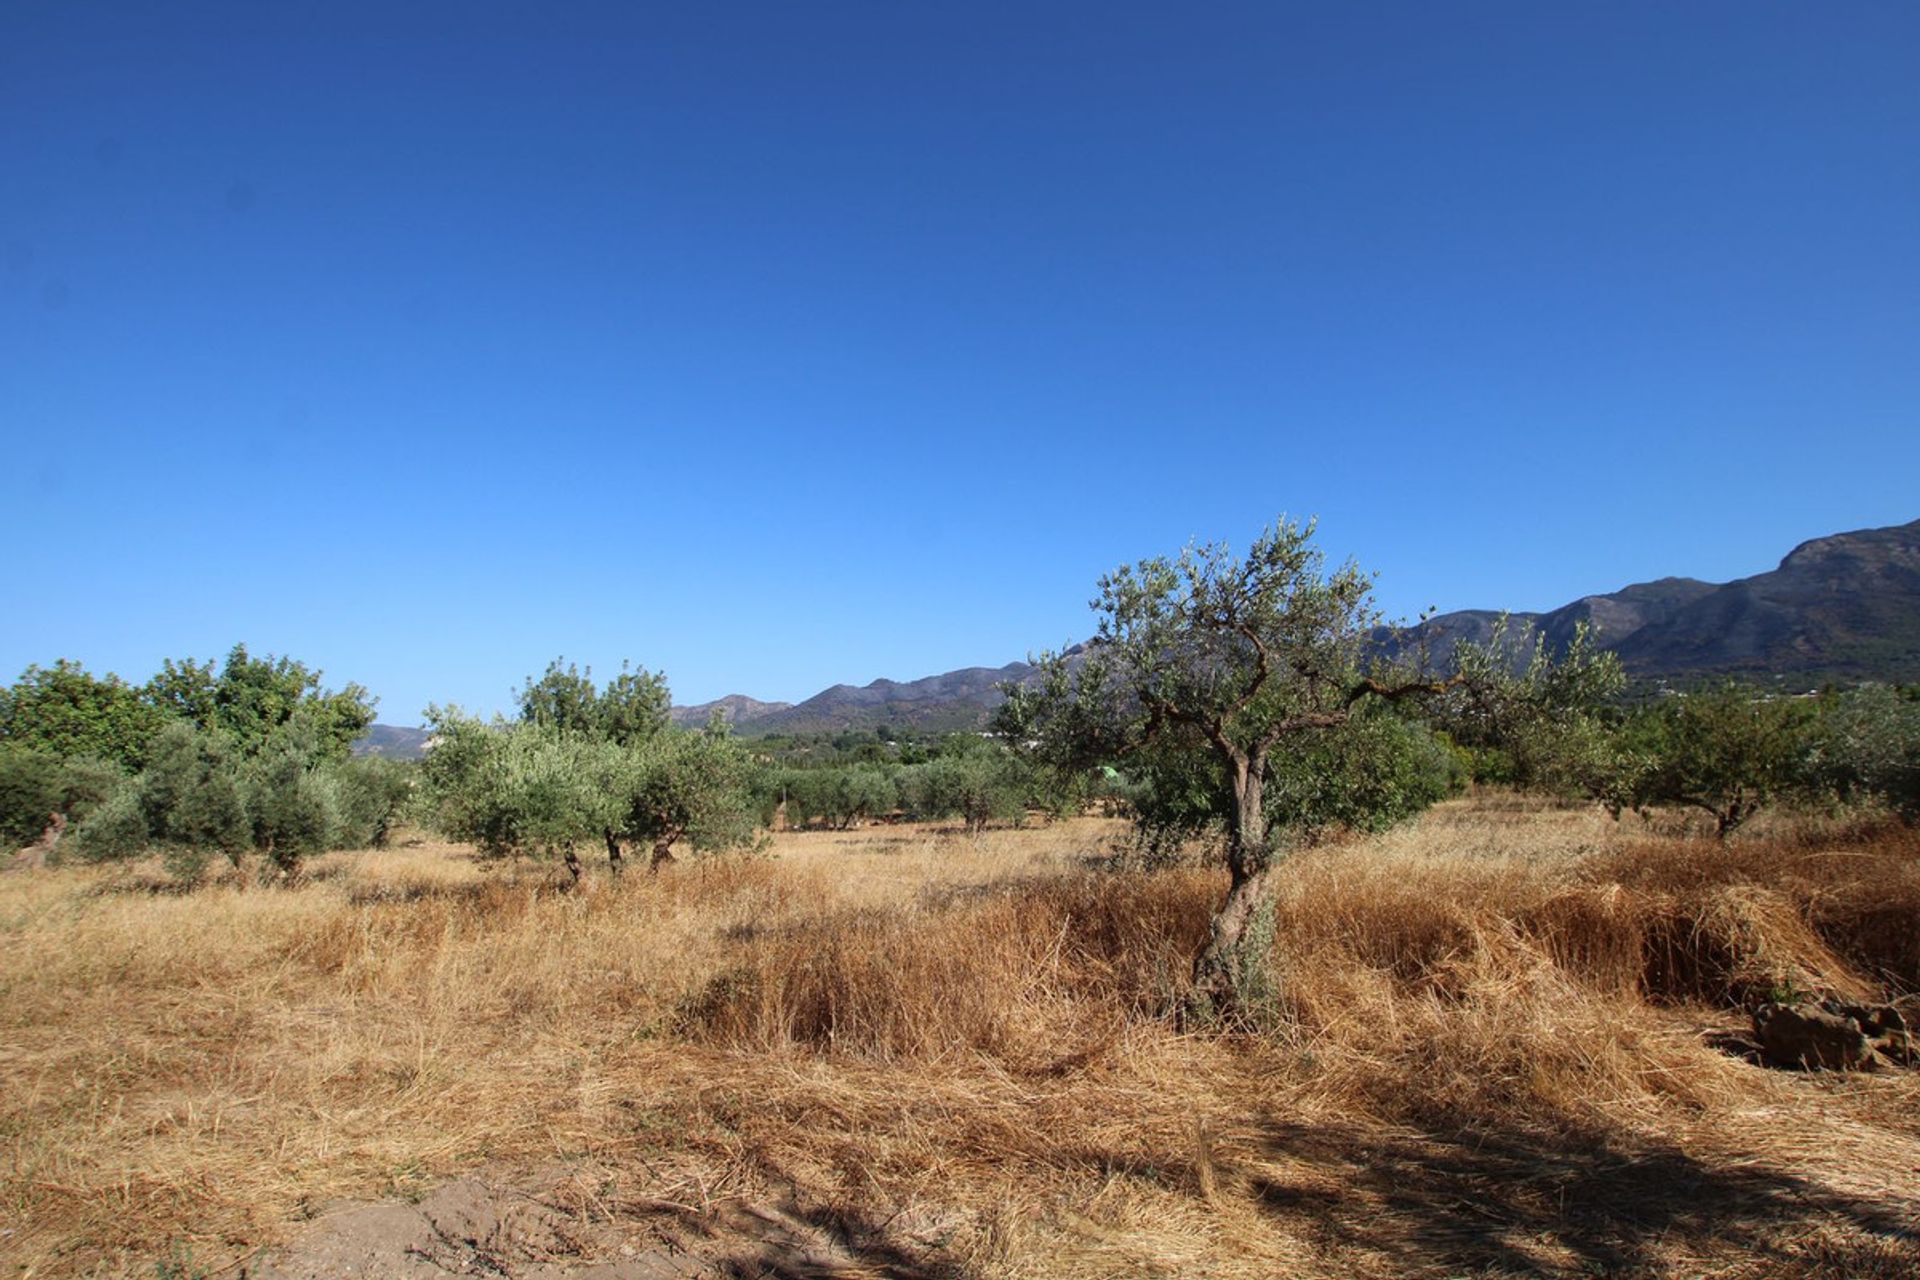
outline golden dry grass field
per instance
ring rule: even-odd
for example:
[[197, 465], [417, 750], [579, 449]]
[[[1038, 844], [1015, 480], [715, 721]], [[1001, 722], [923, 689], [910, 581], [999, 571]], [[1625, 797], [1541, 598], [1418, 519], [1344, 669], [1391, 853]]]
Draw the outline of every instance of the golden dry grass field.
[[[342, 1200], [411, 1199], [468, 1172], [639, 1240], [679, 1242], [713, 1274], [967, 1277], [1616, 1275], [1912, 1277], [1920, 1263], [1920, 1072], [1838, 1075], [1765, 1070], [1713, 1046], [1746, 999], [1779, 987], [1902, 994], [1920, 987], [1920, 834], [1895, 828], [1784, 824], [1721, 847], [1582, 812], [1496, 798], [1449, 802], [1404, 829], [1295, 856], [1278, 914], [1281, 1025], [1266, 1036], [1183, 1033], [1173, 1015], [1222, 879], [1203, 869], [1119, 873], [1088, 868], [1124, 831], [1096, 819], [978, 837], [906, 826], [778, 835], [769, 856], [692, 862], [568, 893], [547, 868], [480, 863], [467, 849], [432, 843], [321, 858], [293, 885], [239, 878], [175, 894], [153, 869], [55, 868], [0, 876], [0, 1276], [242, 1276], [316, 1213]], [[816, 1228], [836, 1249], [831, 1262], [753, 1250], [748, 1211]]]

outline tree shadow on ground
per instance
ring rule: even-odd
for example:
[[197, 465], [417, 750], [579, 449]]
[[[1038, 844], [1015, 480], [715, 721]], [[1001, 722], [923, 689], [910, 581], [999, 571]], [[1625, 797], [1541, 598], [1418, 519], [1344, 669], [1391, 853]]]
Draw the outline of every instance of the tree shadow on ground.
[[916, 1251], [893, 1242], [892, 1220], [877, 1218], [836, 1206], [806, 1204], [794, 1196], [777, 1205], [737, 1206], [727, 1215], [725, 1237], [732, 1243], [717, 1255], [708, 1251], [709, 1265], [719, 1274], [738, 1280], [816, 1280], [857, 1276], [867, 1280], [971, 1280], [971, 1273], [953, 1263], [932, 1258], [938, 1250]]
[[1269, 1212], [1332, 1255], [1363, 1255], [1374, 1271], [1411, 1277], [1467, 1274], [1621, 1276], [1668, 1274], [1711, 1259], [1717, 1276], [1909, 1277], [1920, 1273], [1920, 1202], [1910, 1189], [1889, 1186], [1884, 1197], [1855, 1196], [1761, 1164], [1702, 1160], [1675, 1147], [1461, 1129], [1399, 1134], [1325, 1126], [1277, 1125], [1261, 1136], [1245, 1189]]

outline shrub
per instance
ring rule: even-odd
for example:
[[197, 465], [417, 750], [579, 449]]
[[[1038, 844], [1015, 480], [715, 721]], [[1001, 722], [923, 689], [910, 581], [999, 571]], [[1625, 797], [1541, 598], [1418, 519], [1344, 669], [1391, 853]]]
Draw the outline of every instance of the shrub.
[[73, 835], [74, 846], [82, 859], [92, 862], [122, 861], [144, 854], [152, 843], [152, 835], [139, 784], [130, 779], [92, 811], [76, 828]]
[[1884, 685], [1867, 685], [1843, 694], [1825, 707], [1813, 732], [1812, 761], [1819, 785], [1846, 799], [1861, 798], [1884, 802], [1910, 824], [1920, 820], [1920, 702]]
[[1807, 702], [1770, 695], [1731, 682], [1670, 699], [1630, 725], [1629, 740], [1649, 763], [1632, 786], [1632, 799], [1637, 805], [1668, 804], [1698, 808], [1714, 816], [1717, 833], [1724, 839], [1763, 807], [1804, 790], [1813, 774], [1813, 709]]
[[233, 750], [222, 735], [198, 730], [183, 721], [168, 725], [154, 740], [150, 764], [140, 780], [141, 804], [147, 815], [150, 833], [163, 844], [224, 853], [236, 863], [249, 844], [253, 832]]
[[69, 823], [80, 823], [125, 781], [123, 773], [110, 762], [86, 757], [65, 759], [34, 749], [0, 743], [0, 840], [9, 846], [27, 844], [42, 836], [55, 812], [65, 816]]
[[378, 757], [366, 757], [349, 760], [328, 771], [327, 780], [335, 792], [338, 827], [330, 839], [335, 848], [383, 847], [411, 799], [416, 769], [410, 764]]

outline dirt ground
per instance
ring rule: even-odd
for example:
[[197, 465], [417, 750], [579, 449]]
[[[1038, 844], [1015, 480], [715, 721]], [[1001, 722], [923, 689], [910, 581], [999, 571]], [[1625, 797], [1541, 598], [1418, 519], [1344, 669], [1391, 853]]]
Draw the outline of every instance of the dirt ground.
[[[919, 1266], [896, 1246], [790, 1199], [786, 1205], [728, 1197], [703, 1205], [615, 1192], [611, 1179], [581, 1170], [547, 1170], [535, 1175], [468, 1176], [443, 1185], [418, 1201], [347, 1202], [323, 1207], [312, 1220], [296, 1227], [287, 1242], [238, 1261], [228, 1269], [256, 1280], [349, 1280], [378, 1277], [413, 1280], [486, 1275], [521, 1280], [719, 1280], [734, 1277], [931, 1277], [944, 1272]], [[937, 1248], [942, 1225], [935, 1216], [887, 1223], [892, 1238]]]

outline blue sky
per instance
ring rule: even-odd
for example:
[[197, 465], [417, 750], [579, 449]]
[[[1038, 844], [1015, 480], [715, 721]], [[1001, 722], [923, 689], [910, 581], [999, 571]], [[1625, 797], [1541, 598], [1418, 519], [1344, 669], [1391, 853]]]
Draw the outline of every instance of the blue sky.
[[1000, 663], [1086, 634], [1098, 574], [1197, 537], [1244, 543], [1278, 513], [1320, 517], [1320, 544], [1377, 572], [1383, 608], [1542, 607], [1667, 573], [1721, 580], [1764, 570], [1803, 538], [1920, 517], [1920, 8], [1904, 4], [743, 5], [116, 5], [17, 1], [0, 8], [0, 420], [9, 507], [0, 678], [64, 655], [138, 680], [169, 656], [221, 654], [238, 639], [372, 687], [387, 721], [412, 724], [429, 699], [490, 710], [556, 653], [612, 671], [623, 656], [668, 673], [678, 698], [801, 698], [828, 684]]

